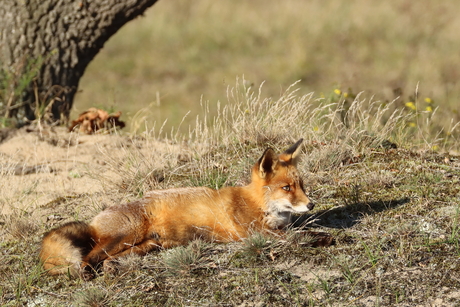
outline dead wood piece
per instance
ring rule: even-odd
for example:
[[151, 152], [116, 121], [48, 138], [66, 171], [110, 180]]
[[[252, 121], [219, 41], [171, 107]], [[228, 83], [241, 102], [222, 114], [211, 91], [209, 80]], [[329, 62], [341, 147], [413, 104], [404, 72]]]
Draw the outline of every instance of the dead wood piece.
[[80, 132], [88, 134], [92, 134], [99, 130], [108, 130], [112, 128], [119, 127], [120, 129], [125, 127], [125, 123], [118, 118], [122, 115], [121, 111], [110, 114], [106, 111], [99, 109], [95, 108], [91, 108], [86, 111], [80, 114], [78, 118], [74, 120], [69, 128], [69, 132], [74, 131], [75, 128], [78, 127]]
[[51, 173], [56, 171], [48, 165], [46, 164], [41, 164], [43, 165], [23, 166], [16, 166], [14, 169], [13, 174], [18, 176], [31, 174], [38, 173]]

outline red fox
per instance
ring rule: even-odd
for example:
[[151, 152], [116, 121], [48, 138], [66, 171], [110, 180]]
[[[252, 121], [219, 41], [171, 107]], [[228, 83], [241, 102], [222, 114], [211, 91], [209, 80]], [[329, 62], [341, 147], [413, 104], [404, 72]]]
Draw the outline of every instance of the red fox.
[[314, 205], [306, 195], [302, 180], [296, 167], [302, 138], [278, 156], [271, 148], [266, 149], [262, 156], [253, 167], [250, 184], [243, 187], [226, 187], [216, 190], [205, 187], [178, 188], [152, 191], [146, 194], [145, 198], [130, 203], [116, 205], [108, 208], [96, 215], [89, 224], [82, 222], [70, 222], [45, 234], [42, 243], [40, 258], [46, 271], [52, 275], [69, 273], [73, 276], [80, 276], [86, 279], [92, 278], [92, 270], [102, 263], [104, 267], [112, 260], [132, 253], [143, 255], [155, 249], [184, 245], [197, 238], [210, 242], [228, 242], [241, 240], [255, 231], [268, 231], [282, 229], [290, 223], [291, 214], [301, 214], [313, 209]]

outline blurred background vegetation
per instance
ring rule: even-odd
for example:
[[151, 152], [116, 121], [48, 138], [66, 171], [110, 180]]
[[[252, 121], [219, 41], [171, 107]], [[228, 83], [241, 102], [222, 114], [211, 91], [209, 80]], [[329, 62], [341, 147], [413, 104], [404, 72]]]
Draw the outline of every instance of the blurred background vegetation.
[[166, 120], [165, 131], [178, 125], [190, 110], [181, 128], [186, 130], [201, 111], [200, 102], [206, 102], [211, 113], [216, 112], [218, 102], [227, 103], [227, 88], [233, 86], [237, 77], [244, 78], [246, 83], [257, 88], [264, 82], [263, 95], [277, 97], [290, 85], [299, 79], [300, 94], [312, 92], [319, 99], [364, 91], [363, 96], [384, 102], [400, 97], [395, 104], [409, 112], [420, 111], [441, 113], [439, 127], [450, 130], [453, 123], [460, 121], [459, 109], [460, 43], [458, 37], [460, 5], [454, 0], [438, 2], [426, 0], [419, 1], [401, 0], [373, 1], [365, 0], [278, 0], [268, 1], [163, 0], [154, 5], [145, 15], [122, 28], [106, 45], [87, 70], [81, 82], [72, 113], [72, 117], [92, 106], [122, 111], [124, 119], [137, 125], [146, 119], [151, 127], [155, 121], [158, 127]]

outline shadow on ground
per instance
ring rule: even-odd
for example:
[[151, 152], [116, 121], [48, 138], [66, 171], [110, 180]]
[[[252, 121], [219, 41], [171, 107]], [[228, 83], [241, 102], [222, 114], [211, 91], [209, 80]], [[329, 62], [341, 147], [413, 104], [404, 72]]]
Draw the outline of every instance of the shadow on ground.
[[344, 229], [352, 227], [360, 222], [363, 215], [368, 215], [394, 209], [411, 201], [409, 198], [402, 198], [402, 199], [383, 201], [383, 200], [371, 202], [360, 202], [347, 205], [319, 211], [314, 214], [308, 215], [303, 215], [297, 218], [293, 224], [294, 227], [316, 227], [337, 228]]

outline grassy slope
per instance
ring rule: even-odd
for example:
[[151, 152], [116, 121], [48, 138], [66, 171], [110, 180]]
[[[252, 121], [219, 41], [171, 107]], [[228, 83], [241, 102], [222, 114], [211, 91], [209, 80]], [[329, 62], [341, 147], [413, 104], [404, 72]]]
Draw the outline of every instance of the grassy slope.
[[[203, 118], [195, 128], [196, 134], [178, 135], [170, 142], [169, 151], [162, 155], [150, 147], [158, 141], [154, 135], [146, 134], [99, 148], [106, 167], [116, 174], [110, 178], [102, 177], [99, 170], [86, 170], [105, 187], [102, 192], [59, 197], [55, 201], [2, 217], [2, 262], [0, 266], [0, 305], [58, 306], [70, 302], [83, 306], [231, 306], [243, 304], [318, 306], [372, 306], [455, 305], [460, 295], [459, 271], [460, 159], [454, 156], [442, 156], [431, 151], [431, 138], [419, 139], [407, 124], [412, 118], [411, 114], [393, 111], [391, 105], [386, 109], [373, 108], [358, 99], [347, 106], [343, 100], [315, 105], [311, 95], [299, 96], [293, 88], [275, 100], [245, 89], [241, 83], [230, 92], [235, 104], [233, 108], [225, 108], [215, 121], [212, 129], [208, 129]], [[195, 242], [186, 247], [153, 253], [143, 258], [131, 257], [122, 260], [117, 270], [88, 282], [45, 276], [37, 262], [38, 248], [42, 233], [52, 227], [52, 221], [37, 220], [34, 216], [60, 215], [66, 221], [78, 219], [88, 220], [106, 204], [123, 199], [135, 199], [150, 189], [177, 186], [212, 186], [245, 184], [249, 169], [267, 145], [280, 151], [300, 137], [305, 137], [305, 155], [299, 166], [317, 206], [314, 215], [303, 217], [303, 222], [317, 230], [328, 232], [336, 238], [336, 245], [326, 248], [311, 248], [303, 246], [311, 239], [290, 230], [286, 238], [256, 236], [244, 242], [223, 245]], [[418, 150], [406, 149], [418, 142]], [[18, 202], [24, 196], [18, 191]], [[397, 139], [398, 149], [392, 144]], [[458, 141], [451, 146], [458, 148]]]

